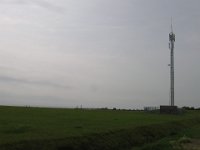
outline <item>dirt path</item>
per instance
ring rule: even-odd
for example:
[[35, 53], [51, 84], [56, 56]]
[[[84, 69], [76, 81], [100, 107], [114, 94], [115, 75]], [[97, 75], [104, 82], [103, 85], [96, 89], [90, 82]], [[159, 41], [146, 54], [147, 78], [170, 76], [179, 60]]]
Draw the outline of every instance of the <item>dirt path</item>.
[[182, 145], [184, 150], [200, 150], [200, 139], [193, 139], [192, 138], [191, 143], [184, 144]]

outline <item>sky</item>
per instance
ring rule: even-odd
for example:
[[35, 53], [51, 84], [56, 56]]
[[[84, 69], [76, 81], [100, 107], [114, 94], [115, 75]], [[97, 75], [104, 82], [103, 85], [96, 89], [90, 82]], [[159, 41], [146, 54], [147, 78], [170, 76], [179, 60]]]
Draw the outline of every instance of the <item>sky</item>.
[[0, 105], [34, 106], [55, 107], [70, 107], [99, 108], [106, 107], [111, 108], [140, 109], [146, 106], [169, 105], [170, 85], [170, 69], [168, 65], [170, 62], [170, 51], [168, 46], [171, 21], [171, 16], [173, 19], [173, 30], [176, 35], [175, 48], [175, 105], [180, 107], [185, 106], [189, 106], [200, 107], [200, 39], [200, 17], [199, 0], [98, 0], [0, 0]]

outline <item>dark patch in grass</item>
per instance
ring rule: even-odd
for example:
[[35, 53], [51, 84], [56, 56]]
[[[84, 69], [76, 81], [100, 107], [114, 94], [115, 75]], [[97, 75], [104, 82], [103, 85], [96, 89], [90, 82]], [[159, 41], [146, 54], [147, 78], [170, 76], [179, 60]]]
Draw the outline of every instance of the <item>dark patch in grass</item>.
[[80, 126], [75, 126], [74, 128], [78, 129], [82, 129], [84, 127]]
[[21, 134], [27, 132], [31, 130], [31, 127], [29, 126], [22, 125], [18, 125], [10, 129], [4, 131], [4, 133], [9, 134]]

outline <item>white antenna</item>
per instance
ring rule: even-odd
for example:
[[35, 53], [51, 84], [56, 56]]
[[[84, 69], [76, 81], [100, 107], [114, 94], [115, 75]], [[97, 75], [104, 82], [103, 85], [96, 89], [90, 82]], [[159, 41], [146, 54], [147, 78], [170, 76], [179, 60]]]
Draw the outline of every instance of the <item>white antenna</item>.
[[173, 34], [173, 30], [172, 21], [172, 16], [171, 18], [171, 31]]

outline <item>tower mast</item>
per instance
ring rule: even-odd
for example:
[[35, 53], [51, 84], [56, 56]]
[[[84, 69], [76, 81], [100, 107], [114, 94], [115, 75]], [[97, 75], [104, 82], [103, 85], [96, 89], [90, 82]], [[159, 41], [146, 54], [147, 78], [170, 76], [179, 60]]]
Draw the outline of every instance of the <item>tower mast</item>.
[[170, 92], [171, 106], [174, 106], [174, 48], [175, 38], [175, 34], [173, 33], [172, 22], [171, 20], [171, 32], [169, 34], [170, 50]]

